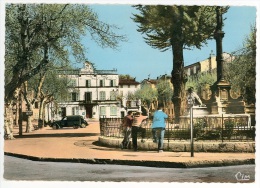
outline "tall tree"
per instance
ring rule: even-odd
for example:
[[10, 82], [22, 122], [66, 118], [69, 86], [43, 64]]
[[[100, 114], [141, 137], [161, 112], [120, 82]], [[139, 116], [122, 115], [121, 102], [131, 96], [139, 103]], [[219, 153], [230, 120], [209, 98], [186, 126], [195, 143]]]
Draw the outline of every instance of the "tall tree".
[[[73, 55], [77, 62], [83, 62], [85, 59], [85, 50], [83, 44], [81, 43], [82, 37], [88, 34], [102, 47], [116, 48], [120, 42], [125, 40], [124, 36], [116, 34], [114, 31], [118, 29], [116, 26], [107, 24], [98, 20], [98, 16], [88, 6], [77, 4], [73, 5], [63, 4], [6, 4], [6, 43], [5, 61], [6, 69], [5, 76], [6, 80], [5, 85], [5, 102], [7, 105], [11, 105], [14, 98], [14, 94], [17, 89], [44, 69], [48, 69], [50, 62], [57, 66], [63, 66], [69, 64], [69, 55]], [[11, 109], [9, 106], [6, 110]]]
[[[216, 25], [216, 14], [214, 6], [168, 6], [160, 5], [156, 6], [144, 5], [146, 6], [140, 5], [136, 6], [136, 9], [139, 10], [140, 14], [134, 14], [133, 20], [139, 24], [138, 31], [144, 34], [144, 39], [147, 44], [162, 51], [165, 51], [171, 49], [173, 54], [172, 82], [174, 89], [172, 100], [174, 104], [175, 118], [177, 123], [179, 120], [179, 116], [183, 114], [186, 100], [185, 93], [185, 84], [187, 80], [187, 77], [184, 71], [184, 63], [183, 50], [195, 47], [200, 49], [203, 44], [206, 44], [208, 39], [212, 40]], [[228, 8], [222, 8], [222, 15], [226, 12]]]
[[252, 26], [251, 29], [251, 33], [246, 37], [244, 41], [243, 48], [239, 50], [234, 54], [236, 58], [233, 62], [227, 65], [227, 70], [225, 71], [225, 75], [226, 79], [230, 82], [231, 85], [233, 90], [238, 92], [241, 93], [245, 101], [249, 104], [255, 104], [256, 100], [256, 95], [255, 97], [256, 91], [256, 37], [256, 26]]

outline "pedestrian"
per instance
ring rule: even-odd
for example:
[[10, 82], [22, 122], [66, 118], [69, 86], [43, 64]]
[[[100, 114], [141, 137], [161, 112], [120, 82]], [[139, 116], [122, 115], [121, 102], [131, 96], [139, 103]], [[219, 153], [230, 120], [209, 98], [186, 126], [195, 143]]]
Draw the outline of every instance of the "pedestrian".
[[134, 115], [134, 119], [132, 127], [132, 139], [133, 147], [134, 151], [137, 151], [137, 138], [138, 132], [141, 132], [141, 138], [142, 136], [141, 142], [145, 142], [144, 140], [146, 132], [145, 128], [142, 127], [143, 123], [147, 121], [148, 116], [144, 115], [146, 114], [145, 112], [141, 113], [142, 112], [136, 112]]
[[[154, 143], [158, 143], [158, 151], [159, 153], [163, 152], [163, 145], [165, 130], [166, 125], [165, 120], [168, 116], [167, 114], [163, 112], [163, 108], [160, 104], [160, 106], [158, 106], [158, 110], [156, 111], [155, 112], [153, 118], [152, 127], [153, 141]], [[159, 138], [158, 136], [159, 134]]]
[[121, 144], [121, 149], [127, 149], [130, 141], [131, 136], [131, 132], [133, 120], [133, 115], [132, 117], [133, 112], [132, 111], [128, 111], [127, 117], [126, 115], [123, 119], [123, 130], [124, 138]]

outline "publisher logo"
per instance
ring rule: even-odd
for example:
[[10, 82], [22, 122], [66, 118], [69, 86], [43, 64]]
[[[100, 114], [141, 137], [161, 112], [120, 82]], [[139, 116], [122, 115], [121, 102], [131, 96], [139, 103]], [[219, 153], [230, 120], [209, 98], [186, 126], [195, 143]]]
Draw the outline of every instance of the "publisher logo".
[[235, 174], [236, 180], [239, 181], [249, 181], [250, 179], [250, 175], [241, 173], [242, 172], [239, 172]]

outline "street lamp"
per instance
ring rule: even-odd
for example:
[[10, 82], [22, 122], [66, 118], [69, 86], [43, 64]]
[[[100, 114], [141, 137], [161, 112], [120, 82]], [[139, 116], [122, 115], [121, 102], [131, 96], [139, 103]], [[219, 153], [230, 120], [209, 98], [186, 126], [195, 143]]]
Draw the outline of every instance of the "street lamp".
[[194, 157], [194, 148], [193, 133], [193, 106], [195, 101], [194, 100], [192, 97], [188, 97], [188, 104], [190, 111], [190, 123], [191, 135], [191, 139], [190, 143], [191, 147], [191, 157]]

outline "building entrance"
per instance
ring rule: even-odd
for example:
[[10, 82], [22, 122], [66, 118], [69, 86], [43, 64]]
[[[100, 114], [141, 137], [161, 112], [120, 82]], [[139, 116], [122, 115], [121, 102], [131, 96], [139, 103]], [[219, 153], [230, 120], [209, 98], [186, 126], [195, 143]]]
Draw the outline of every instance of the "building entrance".
[[91, 105], [87, 105], [86, 108], [86, 118], [92, 118], [93, 108], [93, 106]]

